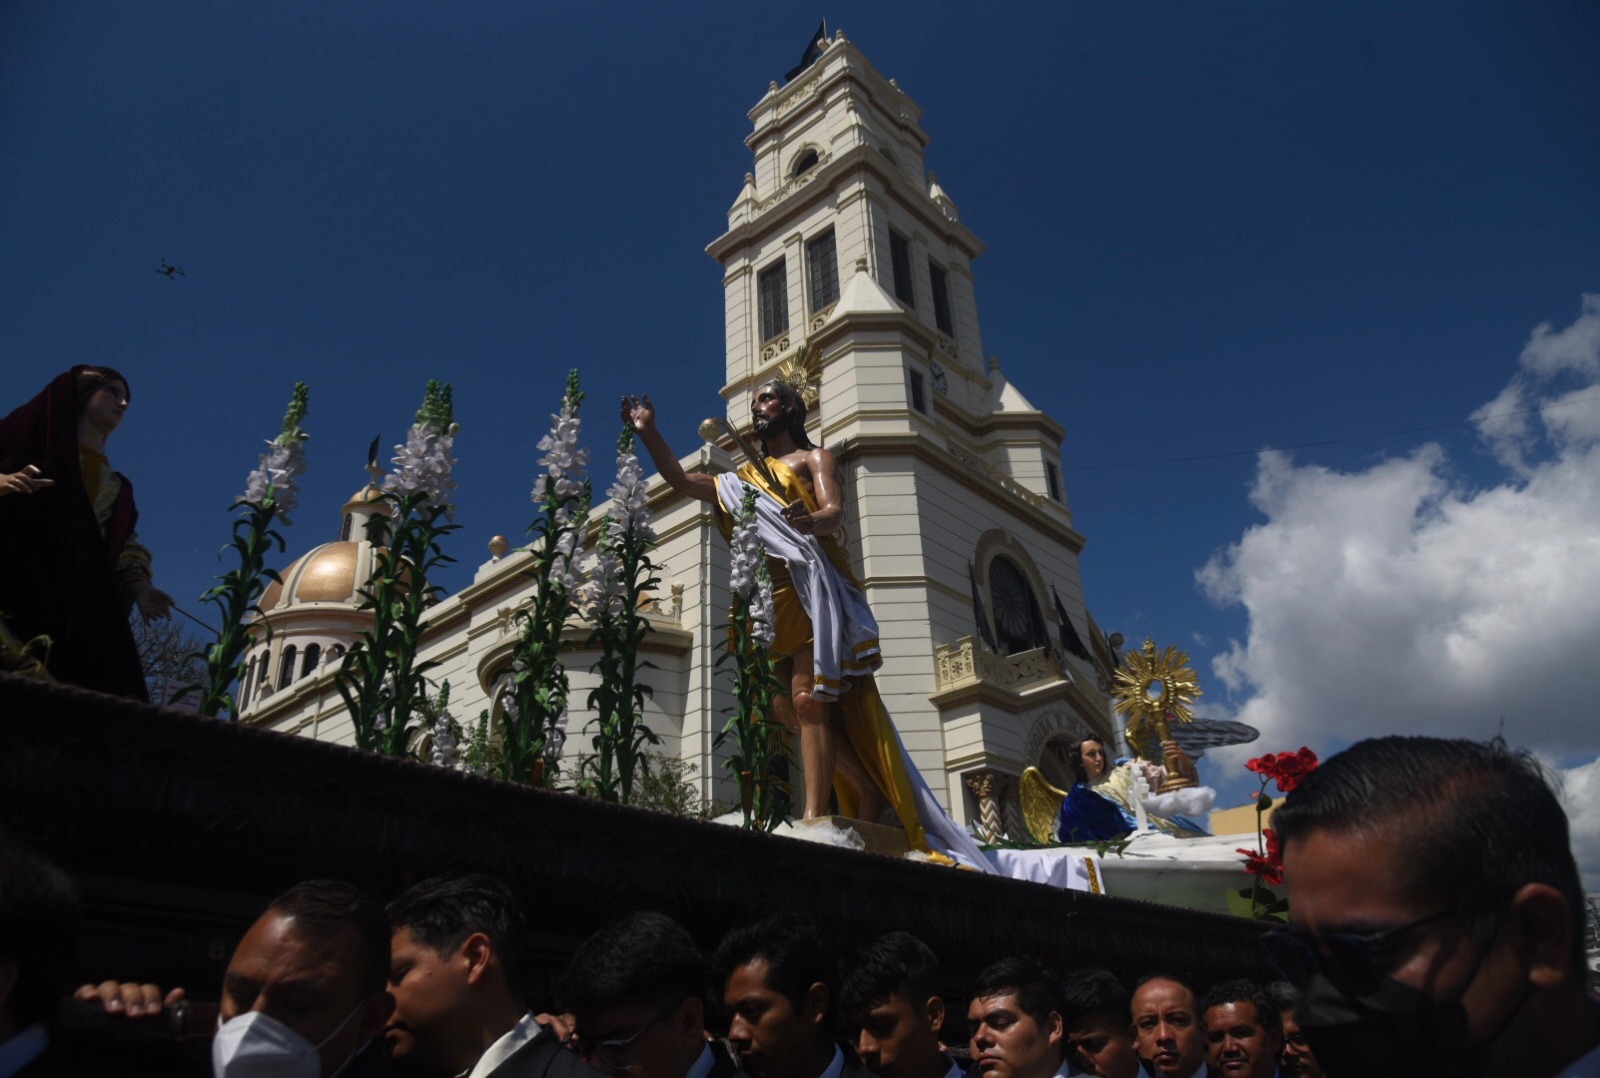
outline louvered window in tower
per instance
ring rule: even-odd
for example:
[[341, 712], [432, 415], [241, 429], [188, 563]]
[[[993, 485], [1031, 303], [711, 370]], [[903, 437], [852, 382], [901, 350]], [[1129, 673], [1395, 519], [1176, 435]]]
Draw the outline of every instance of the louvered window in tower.
[[758, 278], [758, 296], [761, 339], [767, 341], [788, 330], [787, 289], [786, 265], [781, 259], [761, 272]]
[[989, 587], [998, 647], [1002, 654], [1009, 655], [1044, 647], [1048, 641], [1041, 611], [1023, 572], [1016, 564], [1004, 557], [995, 557], [989, 567]]
[[949, 336], [954, 336], [953, 321], [948, 286], [948, 276], [946, 270], [929, 260], [929, 269], [936, 324], [939, 330]]
[[906, 238], [891, 230], [889, 234], [891, 254], [892, 285], [895, 296], [909, 308], [914, 307], [914, 287], [912, 279], [909, 243]]
[[806, 243], [806, 250], [810, 289], [809, 312], [814, 314], [830, 306], [838, 300], [840, 292], [834, 230], [830, 229]]

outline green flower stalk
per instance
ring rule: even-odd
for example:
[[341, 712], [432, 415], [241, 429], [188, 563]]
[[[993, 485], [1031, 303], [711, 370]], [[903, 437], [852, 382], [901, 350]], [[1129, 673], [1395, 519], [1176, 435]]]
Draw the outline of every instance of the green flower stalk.
[[765, 548], [757, 532], [755, 504], [759, 493], [748, 486], [730, 539], [732, 608], [730, 614], [731, 649], [718, 658], [718, 664], [733, 661], [737, 707], [714, 741], [717, 747], [732, 739], [735, 749], [724, 762], [738, 780], [745, 828], [770, 832], [787, 818], [790, 806], [789, 787], [774, 774], [774, 763], [785, 754], [783, 725], [773, 719], [773, 703], [785, 690], [776, 675], [769, 649], [775, 632], [771, 581]]
[[410, 756], [415, 733], [426, 721], [429, 684], [427, 674], [437, 663], [416, 661], [424, 630], [423, 613], [442, 596], [442, 587], [429, 583], [429, 573], [455, 560], [442, 552], [441, 540], [460, 526], [444, 522], [453, 516], [453, 441], [460, 428], [452, 420], [451, 386], [429, 380], [423, 403], [404, 445], [396, 446], [393, 471], [385, 478], [382, 499], [389, 511], [375, 514], [367, 524], [368, 538], [377, 549], [373, 573], [360, 593], [363, 599], [360, 609], [373, 612], [373, 627], [361, 633], [344, 657], [335, 682], [351, 715], [358, 747], [390, 756]]
[[529, 574], [537, 584], [532, 602], [518, 611], [519, 638], [513, 651], [512, 676], [501, 729], [500, 755], [495, 762], [495, 775], [509, 781], [548, 786], [554, 782], [565, 737], [569, 682], [561, 654], [563, 629], [579, 598], [583, 576], [578, 562], [591, 494], [586, 472], [589, 450], [578, 447], [582, 394], [577, 370], [570, 371], [560, 414], [552, 416], [552, 430], [537, 445], [544, 454], [538, 462], [545, 470], [537, 478], [531, 495], [539, 511], [528, 529], [533, 541], [524, 549], [533, 557]]
[[635, 436], [631, 424], [624, 427], [618, 441], [617, 477], [608, 491], [610, 507], [600, 535], [594, 569], [585, 588], [585, 611], [596, 625], [589, 641], [599, 646], [601, 657], [592, 670], [600, 675], [600, 685], [588, 697], [588, 707], [598, 715], [589, 770], [592, 793], [604, 800], [631, 803], [637, 777], [647, 765], [646, 746], [660, 744], [660, 739], [643, 721], [644, 701], [652, 691], [638, 680], [639, 670], [654, 665], [639, 659], [639, 649], [650, 623], [640, 612], [641, 597], [660, 583], [649, 555], [657, 537], [650, 525], [647, 488], [634, 444]]
[[[265, 560], [275, 543], [280, 554], [285, 548], [284, 538], [272, 526], [277, 520], [290, 525], [289, 513], [295, 509], [298, 479], [305, 469], [304, 442], [310, 437], [300, 427], [308, 409], [309, 390], [305, 382], [296, 383], [279, 436], [267, 442], [268, 451], [260, 455], [258, 467], [248, 475], [246, 492], [231, 507], [236, 513], [232, 542], [220, 552], [235, 551], [239, 565], [200, 597], [219, 608], [222, 628], [217, 641], [200, 653], [205, 663], [205, 682], [185, 687], [180, 696], [199, 690], [201, 715], [238, 718], [240, 706], [230, 689], [244, 676], [243, 656], [253, 633], [246, 620], [261, 613], [258, 603], [268, 581], [280, 581], [277, 572], [265, 567]], [[263, 624], [261, 631], [270, 635], [270, 629]]]

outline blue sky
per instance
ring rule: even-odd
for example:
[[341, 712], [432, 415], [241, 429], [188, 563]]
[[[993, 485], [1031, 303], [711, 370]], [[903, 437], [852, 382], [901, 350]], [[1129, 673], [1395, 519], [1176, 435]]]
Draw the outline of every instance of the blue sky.
[[[1600, 279], [1600, 15], [1580, 0], [1520, 3], [1125, 3], [686, 6], [372, 3], [311, 4], [20, 2], [0, 7], [0, 278], [8, 298], [0, 339], [13, 404], [71, 362], [106, 361], [129, 373], [135, 400], [111, 456], [134, 479], [160, 582], [190, 609], [214, 573], [233, 497], [298, 378], [312, 383], [311, 468], [289, 544], [298, 550], [328, 538], [373, 434], [399, 440], [430, 376], [454, 381], [461, 432], [459, 585], [496, 531], [516, 537], [528, 520], [535, 448], [570, 365], [582, 369], [602, 458], [620, 391], [650, 390], [686, 451], [723, 374], [720, 270], [705, 253], [748, 167], [746, 111], [792, 63], [823, 13], [924, 107], [931, 166], [989, 252], [974, 265], [986, 347], [1033, 402], [1066, 424], [1065, 470], [1090, 604], [1103, 627], [1191, 647], [1208, 688], [1202, 711], [1233, 715], [1263, 698], [1270, 599], [1223, 602], [1195, 576], [1221, 552], [1289, 522], [1251, 499], [1260, 449], [1440, 424], [1456, 426], [1297, 451], [1286, 483], [1329, 473], [1377, 483], [1379, 467], [1437, 445], [1425, 468], [1466, 506], [1487, 491], [1527, 487], [1467, 419], [1507, 390], [1536, 326], [1573, 327]], [[1589, 698], [1574, 688], [1527, 707], [1570, 718], [1529, 727], [1527, 740], [1570, 768], [1600, 752]], [[1269, 732], [1335, 744], [1401, 719], [1304, 727], [1268, 716]], [[1223, 661], [1249, 675], [1231, 685], [1211, 667], [1232, 640], [1247, 650]], [[1491, 733], [1498, 701], [1460, 728]], [[1130, 463], [1237, 451], [1233, 457], [1130, 467]], [[152, 272], [164, 257], [189, 274], [174, 282]]]

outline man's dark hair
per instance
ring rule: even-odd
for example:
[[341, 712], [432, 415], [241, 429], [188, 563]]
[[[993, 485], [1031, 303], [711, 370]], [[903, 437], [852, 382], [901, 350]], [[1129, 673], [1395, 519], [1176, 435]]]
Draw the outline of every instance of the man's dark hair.
[[905, 931], [893, 931], [875, 940], [857, 955], [854, 965], [844, 979], [841, 995], [841, 1011], [848, 1025], [858, 1027], [872, 1008], [897, 995], [919, 1007], [935, 994], [940, 972], [938, 957], [922, 940]]
[[332, 937], [346, 929], [356, 934], [357, 953], [362, 963], [359, 987], [363, 996], [383, 990], [389, 980], [390, 934], [382, 907], [353, 884], [334, 880], [309, 880], [296, 884], [272, 901], [268, 908], [321, 936]]
[[805, 428], [808, 410], [803, 397], [793, 386], [783, 380], [776, 380], [761, 383], [755, 388], [759, 391], [762, 386], [770, 386], [785, 411], [785, 426], [799, 449], [808, 449], [814, 447], [808, 436]]
[[1050, 971], [1034, 959], [1023, 957], [1008, 957], [995, 962], [981, 973], [974, 984], [971, 995], [975, 1000], [1015, 994], [1020, 1008], [1042, 1027], [1047, 1027], [1049, 1013], [1064, 1014], [1060, 984]]
[[66, 874], [5, 834], [0, 833], [0, 960], [16, 964], [17, 978], [4, 1007], [19, 1028], [54, 1020], [61, 998], [69, 990], [78, 926], [78, 904], [75, 892]]
[[1142, 975], [1135, 983], [1133, 991], [1136, 995], [1138, 990], [1147, 984], [1158, 980], [1174, 983], [1186, 989], [1192, 996], [1196, 997], [1197, 1005], [1199, 994], [1193, 987], [1193, 981], [1188, 977], [1165, 971], [1154, 971]]
[[1282, 1033], [1281, 1015], [1271, 996], [1265, 988], [1253, 982], [1242, 979], [1222, 981], [1208, 989], [1200, 1003], [1201, 1019], [1203, 1024], [1205, 1013], [1214, 1007], [1228, 1004], [1249, 1003], [1253, 1006], [1257, 1023], [1268, 1032]]
[[803, 1008], [811, 984], [821, 983], [827, 988], [828, 1006], [822, 1029], [830, 1029], [838, 1006], [839, 979], [837, 962], [817, 927], [809, 918], [794, 913], [780, 913], [755, 924], [734, 929], [719, 944], [713, 960], [714, 976], [719, 987], [725, 987], [730, 976], [739, 967], [756, 960], [767, 962], [766, 984], [799, 1008]]
[[407, 929], [412, 939], [442, 955], [461, 946], [474, 932], [487, 936], [503, 972], [508, 989], [516, 1002], [526, 1003], [527, 938], [524, 920], [510, 887], [495, 877], [478, 873], [461, 873], [430, 878], [415, 884], [388, 905], [388, 929], [392, 934]]
[[656, 912], [637, 912], [613, 921], [589, 937], [573, 956], [561, 986], [560, 997], [563, 1008], [581, 1016], [611, 1005], [643, 1003], [666, 1007], [690, 997], [700, 997], [705, 986], [705, 959], [686, 930], [673, 919]]
[[1299, 784], [1273, 816], [1272, 825], [1285, 848], [1320, 830], [1341, 834], [1373, 832], [1392, 836], [1398, 844], [1395, 870], [1406, 893], [1454, 906], [1461, 915], [1482, 916], [1499, 913], [1520, 887], [1537, 881], [1557, 888], [1565, 899], [1570, 917], [1574, 970], [1583, 971], [1585, 904], [1570, 844], [1568, 820], [1540, 764], [1527, 752], [1512, 752], [1501, 738], [1485, 743], [1462, 739], [1393, 736], [1364, 740], [1325, 761]]
[[1099, 968], [1082, 968], [1070, 971], [1061, 979], [1061, 1003], [1063, 1007], [1063, 1017], [1070, 1023], [1092, 1012], [1108, 1011], [1119, 1025], [1131, 1026], [1131, 996], [1121, 982], [1109, 971]]
[[1303, 1001], [1303, 995], [1290, 982], [1280, 980], [1271, 982], [1265, 987], [1274, 1007], [1281, 1014], [1300, 1010]]

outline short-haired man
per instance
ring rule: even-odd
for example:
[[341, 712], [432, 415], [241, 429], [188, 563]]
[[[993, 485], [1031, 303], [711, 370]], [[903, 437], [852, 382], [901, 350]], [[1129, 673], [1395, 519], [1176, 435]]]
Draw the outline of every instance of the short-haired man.
[[974, 986], [968, 1016], [971, 1033], [971, 1055], [982, 1078], [1050, 1078], [1068, 1073], [1068, 1047], [1058, 984], [1048, 970], [1033, 959], [1014, 957], [1000, 960], [982, 972]]
[[1227, 1078], [1272, 1078], [1277, 1073], [1282, 1047], [1282, 1033], [1278, 1013], [1265, 989], [1247, 980], [1230, 980], [1219, 983], [1208, 990], [1201, 1002], [1205, 1023], [1209, 1063], [1214, 1073]]
[[963, 1069], [942, 1048], [939, 1035], [945, 1021], [945, 1005], [936, 988], [941, 970], [936, 955], [924, 942], [907, 932], [895, 931], [880, 937], [861, 951], [844, 982], [840, 1002], [847, 1032], [863, 1065], [882, 1078], [962, 1078]]
[[0, 1075], [19, 1078], [71, 1073], [58, 1045], [52, 1043], [50, 1027], [68, 984], [78, 924], [78, 902], [70, 882], [62, 871], [0, 833]]
[[561, 987], [561, 1003], [576, 1025], [572, 1042], [581, 1058], [602, 1073], [633, 1078], [731, 1078], [736, 1071], [730, 1058], [706, 1039], [704, 1017], [705, 959], [684, 927], [659, 912], [640, 912], [624, 916], [597, 931], [575, 953]]
[[796, 914], [778, 914], [761, 922], [731, 931], [720, 943], [713, 961], [714, 976], [721, 985], [729, 1023], [728, 1042], [741, 1071], [753, 1078], [863, 1078], [870, 1073], [832, 1040], [833, 1019], [837, 1004], [838, 977], [836, 960], [813, 923]]
[[1206, 1053], [1206, 1037], [1195, 992], [1186, 982], [1170, 974], [1154, 973], [1145, 976], [1136, 984], [1131, 1001], [1131, 1008], [1136, 1052], [1158, 1078], [1193, 1078], [1204, 1073]]
[[1284, 1078], [1325, 1078], [1325, 1074], [1299, 1025], [1298, 1014], [1302, 1006], [1302, 997], [1298, 990], [1286, 981], [1276, 981], [1267, 985], [1267, 991], [1279, 1015], [1283, 1033], [1283, 1049], [1280, 1058], [1280, 1069]]
[[523, 918], [507, 884], [483, 874], [455, 874], [419, 882], [389, 905], [388, 922], [392, 934], [389, 982], [396, 1004], [386, 1032], [391, 1055], [400, 1068], [414, 1074], [506, 1078], [584, 1071], [573, 1055], [563, 1050], [555, 1033], [539, 1024], [528, 1008], [526, 988], [526, 934]]
[[1332, 1074], [1502, 1073], [1534, 1078], [1600, 1073], [1600, 1008], [1585, 994], [1584, 903], [1564, 812], [1533, 758], [1510, 752], [1503, 743], [1387, 736], [1358, 743], [1326, 761], [1299, 784], [1275, 815], [1289, 893], [1291, 927], [1267, 934], [1269, 949], [1287, 977], [1307, 995], [1300, 1020], [1322, 1065]]
[[1096, 968], [1080, 968], [1063, 976], [1061, 990], [1070, 1059], [1083, 1071], [1105, 1078], [1138, 1078], [1142, 1069], [1134, 1047], [1129, 993], [1119, 980], [1107, 970]]
[[389, 930], [381, 907], [350, 883], [318, 880], [299, 883], [275, 899], [238, 942], [224, 977], [219, 1026], [211, 1047], [215, 1078], [319, 1075], [324, 1078], [386, 1072], [379, 1039], [394, 1004], [385, 987], [389, 966]]

